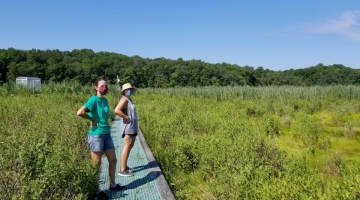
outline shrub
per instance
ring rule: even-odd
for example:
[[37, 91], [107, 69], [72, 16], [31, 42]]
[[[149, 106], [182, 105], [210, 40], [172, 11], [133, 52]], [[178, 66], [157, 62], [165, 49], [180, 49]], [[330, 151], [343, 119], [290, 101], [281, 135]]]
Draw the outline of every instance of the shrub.
[[302, 140], [305, 146], [315, 146], [317, 143], [320, 135], [323, 131], [322, 125], [320, 120], [310, 115], [301, 112], [296, 115], [296, 121], [294, 125], [294, 137], [299, 139]]

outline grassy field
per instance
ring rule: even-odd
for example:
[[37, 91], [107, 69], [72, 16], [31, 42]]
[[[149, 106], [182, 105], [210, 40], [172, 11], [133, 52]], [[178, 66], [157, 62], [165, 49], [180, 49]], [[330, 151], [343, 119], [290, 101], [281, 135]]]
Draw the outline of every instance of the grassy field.
[[[139, 115], [139, 125], [147, 140], [177, 199], [360, 199], [360, 136], [359, 132], [360, 104], [360, 89], [354, 86], [310, 87], [254, 87], [240, 86], [230, 87], [177, 88], [167, 89], [139, 89], [137, 94], [133, 96]], [[86, 142], [87, 123], [75, 115], [76, 111], [92, 93], [91, 86], [82, 86], [75, 83], [44, 85], [40, 91], [6, 85], [0, 87], [1, 122], [0, 147], [3, 151], [0, 155], [0, 169], [6, 174], [0, 178], [0, 195], [6, 199], [83, 199], [96, 188], [96, 172], [90, 158]], [[107, 97], [111, 107], [115, 106], [117, 99], [117, 88], [112, 86]]]
[[359, 170], [360, 153], [359, 118], [360, 104], [358, 100], [359, 89], [353, 86], [336, 86], [332, 87], [262, 87], [258, 88], [248, 87], [159, 89], [141, 90], [141, 94], [135, 97], [140, 117], [140, 126], [175, 193], [178, 199], [353, 199], [360, 198], [360, 174]]
[[[76, 116], [76, 111], [83, 105], [93, 92], [92, 87], [73, 83], [43, 85], [40, 90], [15, 86], [7, 83], [0, 88], [0, 133], [0, 170], [4, 173], [0, 178], [0, 199], [85, 199], [96, 191], [98, 187], [96, 167], [91, 159], [87, 144], [87, 134], [89, 127], [88, 121]], [[111, 105], [115, 105], [117, 99], [114, 95], [108, 98]], [[112, 91], [116, 90], [116, 87], [111, 87]], [[113, 110], [110, 117], [114, 115]]]

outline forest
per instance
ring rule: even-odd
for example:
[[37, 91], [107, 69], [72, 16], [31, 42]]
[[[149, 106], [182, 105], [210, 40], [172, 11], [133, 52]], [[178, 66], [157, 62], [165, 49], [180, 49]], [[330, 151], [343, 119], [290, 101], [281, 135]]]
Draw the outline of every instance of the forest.
[[75, 81], [85, 85], [93, 83], [97, 77], [106, 77], [111, 84], [115, 84], [118, 75], [122, 83], [129, 82], [134, 83], [137, 87], [146, 88], [188, 87], [211, 86], [235, 86], [239, 85], [258, 86], [278, 86], [282, 85], [299, 86], [305, 86], [356, 85], [360, 85], [360, 70], [345, 66], [341, 64], [325, 65], [321, 63], [301, 69], [292, 69], [290, 65], [288, 70], [280, 71], [276, 71], [265, 69], [261, 66], [256, 67], [248, 66], [241, 66], [224, 62], [222, 63], [210, 63], [200, 60], [183, 60], [181, 57], [176, 60], [164, 58], [157, 58], [153, 59], [136, 56], [127, 56], [122, 54], [110, 52], [95, 52], [90, 49], [75, 49], [71, 51], [49, 50], [40, 50], [36, 49], [28, 50], [22, 50], [11, 48], [6, 49], [0, 49], [0, 85], [5, 83], [14, 82], [17, 76], [32, 76], [41, 78], [44, 83], [57, 83], [62, 82]]

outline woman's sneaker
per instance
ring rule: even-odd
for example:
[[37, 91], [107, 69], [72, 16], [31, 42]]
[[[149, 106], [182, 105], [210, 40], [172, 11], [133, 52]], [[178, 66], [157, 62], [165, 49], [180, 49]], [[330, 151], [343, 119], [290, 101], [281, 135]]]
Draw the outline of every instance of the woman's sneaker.
[[132, 173], [130, 171], [126, 170], [122, 171], [120, 170], [118, 173], [119, 176], [132, 176]]
[[109, 190], [126, 190], [126, 187], [124, 186], [119, 185], [121, 184], [117, 184], [113, 187], [114, 186], [110, 186]]
[[134, 168], [128, 167], [127, 166], [125, 170], [131, 173], [133, 172]]
[[98, 200], [108, 200], [109, 198], [104, 191], [100, 191], [94, 195], [93, 198], [93, 199]]

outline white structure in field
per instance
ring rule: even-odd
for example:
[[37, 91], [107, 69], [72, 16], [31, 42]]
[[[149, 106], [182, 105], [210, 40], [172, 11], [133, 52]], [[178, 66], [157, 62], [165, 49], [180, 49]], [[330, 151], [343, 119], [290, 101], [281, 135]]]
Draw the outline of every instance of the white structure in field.
[[16, 85], [20, 85], [32, 87], [39, 89], [41, 85], [41, 79], [36, 77], [30, 77], [20, 76], [22, 77], [17, 77], [16, 80]]
[[117, 76], [117, 88], [120, 92], [121, 89], [120, 84], [120, 79], [118, 75]]

